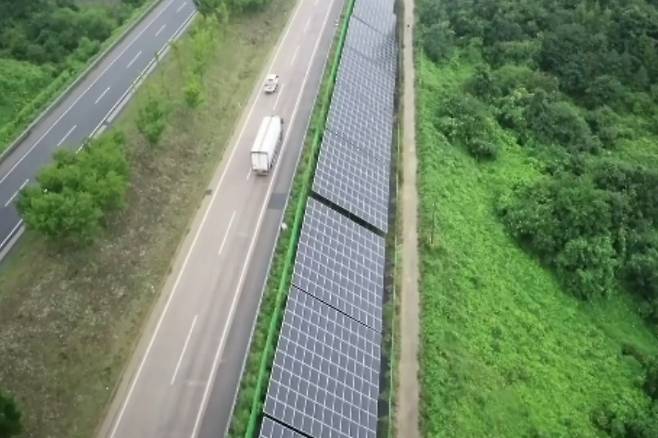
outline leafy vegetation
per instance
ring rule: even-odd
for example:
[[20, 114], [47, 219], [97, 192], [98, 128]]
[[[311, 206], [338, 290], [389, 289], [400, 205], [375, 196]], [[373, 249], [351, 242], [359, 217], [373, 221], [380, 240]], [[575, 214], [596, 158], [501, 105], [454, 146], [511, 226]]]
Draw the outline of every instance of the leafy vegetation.
[[97, 237], [105, 214], [123, 208], [128, 184], [128, 166], [124, 149], [125, 139], [119, 131], [92, 141], [79, 154], [66, 150], [61, 150], [56, 153], [54, 163], [42, 170], [37, 178], [38, 184], [30, 186], [21, 193], [18, 208], [28, 228], [33, 229], [60, 243], [76, 245], [89, 244]]
[[22, 432], [21, 415], [13, 398], [0, 392], [0, 438], [9, 438]]
[[[193, 33], [204, 25], [200, 16], [140, 89], [115, 123], [124, 136], [124, 147], [130, 178], [124, 208], [103, 217], [101, 232], [90, 245], [76, 248], [52, 245], [38, 233], [28, 230], [9, 256], [0, 265], [0, 387], [10, 392], [21, 405], [24, 436], [92, 437], [111, 398], [126, 361], [132, 353], [141, 328], [171, 268], [171, 258], [189, 226], [192, 217], [205, 195], [208, 184], [234, 131], [235, 125], [251, 93], [268, 54], [275, 42], [271, 35], [281, 32], [294, 3], [289, 0], [274, 0], [259, 13], [233, 14], [218, 36], [214, 47], [205, 55], [207, 66], [202, 85], [202, 103], [193, 109], [187, 106], [183, 90], [186, 80], [184, 67], [193, 64]], [[152, 89], [161, 92], [172, 108], [156, 150], [138, 130], [136, 120]]]
[[516, 2], [493, 0], [422, 0], [419, 6], [420, 138], [423, 314], [423, 417], [425, 434], [456, 436], [545, 436], [549, 435], [639, 437], [658, 436], [658, 404], [655, 396], [658, 308], [658, 110], [658, 7], [647, 1], [572, 2], [565, 0]]
[[41, 108], [80, 72], [91, 58], [99, 52], [104, 42], [144, 4], [147, 0], [87, 1], [83, 2], [72, 0], [36, 0], [24, 1], [0, 0], [0, 150], [27, 125]]

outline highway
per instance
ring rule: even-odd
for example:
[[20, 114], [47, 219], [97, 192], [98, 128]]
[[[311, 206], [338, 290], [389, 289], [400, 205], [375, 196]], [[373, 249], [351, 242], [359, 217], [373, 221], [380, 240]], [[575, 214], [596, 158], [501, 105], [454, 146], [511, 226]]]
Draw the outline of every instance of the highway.
[[[192, 223], [191, 230], [175, 257], [174, 266], [132, 359], [125, 372], [104, 422], [100, 427], [99, 436], [112, 438], [223, 437], [227, 429], [243, 363], [285, 206], [330, 48], [345, 0], [299, 0], [262, 76], [269, 72], [277, 73], [281, 78], [279, 89], [274, 95], [264, 95], [260, 82], [246, 107], [222, 162], [209, 186], [209, 192]], [[250, 173], [249, 151], [262, 117], [272, 114], [281, 115], [285, 121], [285, 136], [277, 165], [271, 175], [262, 177]]]
[[40, 122], [33, 128], [28, 136], [0, 164], [0, 253], [20, 231], [22, 223], [15, 208], [19, 190], [34, 180], [40, 169], [51, 161], [53, 153], [60, 148], [77, 149], [86, 138], [103, 129], [105, 123], [111, 120], [129, 98], [133, 83], [146, 71], [154, 67], [156, 53], [164, 53], [169, 42], [184, 32], [196, 12], [192, 0], [162, 0], [87, 76], [81, 83]]

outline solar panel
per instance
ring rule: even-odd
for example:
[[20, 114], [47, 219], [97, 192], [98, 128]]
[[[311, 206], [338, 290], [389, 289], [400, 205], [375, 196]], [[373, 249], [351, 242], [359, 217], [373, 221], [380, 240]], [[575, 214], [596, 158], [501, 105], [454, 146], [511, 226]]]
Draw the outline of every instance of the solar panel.
[[377, 67], [361, 53], [349, 47], [344, 47], [341, 56], [341, 61], [339, 67], [339, 77], [346, 73], [350, 81], [358, 81], [362, 87], [367, 87], [370, 89], [377, 89], [392, 95], [395, 87], [395, 70], [388, 71]]
[[352, 18], [349, 23], [348, 32], [345, 41], [345, 46], [352, 48], [368, 58], [372, 62], [379, 67], [387, 71], [391, 71], [395, 66], [396, 58], [396, 49], [394, 39], [389, 35], [379, 32], [362, 21], [357, 18]]
[[372, 27], [383, 33], [389, 33], [394, 26], [396, 18], [394, 14], [393, 2], [389, 0], [357, 0], [351, 15], [357, 17]]
[[394, 101], [392, 91], [386, 86], [380, 87], [374, 86], [366, 80], [362, 79], [348, 71], [343, 70], [341, 75], [336, 77], [333, 93], [334, 96], [346, 97], [348, 100], [352, 100], [360, 102], [389, 117], [393, 117]]
[[390, 155], [392, 140], [392, 132], [393, 116], [392, 111], [374, 106], [365, 101], [348, 94], [341, 93], [338, 89], [332, 97], [326, 128], [335, 133], [353, 142], [356, 146], [368, 149], [383, 160], [390, 160]]
[[304, 435], [300, 434], [293, 430], [267, 417], [264, 417], [261, 425], [260, 438], [304, 438]]
[[375, 438], [377, 425], [377, 404], [379, 389], [380, 349], [381, 336], [378, 332], [364, 326], [311, 296], [292, 287], [289, 294], [270, 379], [264, 410], [266, 414], [312, 437]]
[[391, 107], [384, 104], [375, 105], [348, 92], [346, 87], [340, 86], [334, 90], [327, 120], [326, 128], [341, 137], [345, 138], [356, 146], [370, 151], [384, 160], [389, 160], [392, 141], [393, 112]]
[[316, 200], [309, 198], [298, 245], [292, 282], [296, 287], [312, 295], [358, 321], [378, 331], [382, 328], [382, 308], [384, 277], [385, 245], [384, 239]]
[[389, 183], [390, 172], [388, 164], [374, 160], [350, 146], [345, 144], [329, 132], [325, 132], [315, 173], [313, 185], [313, 191], [386, 233], [388, 227]]

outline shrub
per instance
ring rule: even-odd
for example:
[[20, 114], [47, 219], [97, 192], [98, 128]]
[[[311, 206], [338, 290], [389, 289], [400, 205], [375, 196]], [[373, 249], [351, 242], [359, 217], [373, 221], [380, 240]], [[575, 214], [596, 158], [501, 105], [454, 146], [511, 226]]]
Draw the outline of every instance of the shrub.
[[487, 140], [492, 137], [492, 131], [488, 117], [488, 113], [484, 104], [469, 94], [455, 95], [448, 99], [437, 115], [435, 126], [452, 142], [463, 145], [471, 155], [478, 159], [485, 158], [495, 158], [498, 146]]
[[610, 236], [597, 236], [593, 237], [580, 237], [567, 242], [556, 258], [557, 271], [561, 278], [578, 297], [588, 299], [607, 295], [612, 289], [618, 264]]
[[439, 21], [424, 28], [421, 36], [425, 52], [432, 61], [437, 62], [449, 58], [453, 52], [455, 41], [455, 35], [448, 21]]
[[21, 414], [13, 398], [0, 392], [0, 438], [8, 438], [20, 434], [22, 431], [21, 418]]
[[37, 231], [56, 242], [61, 244], [82, 245], [90, 243], [99, 233], [103, 219], [107, 213], [123, 207], [125, 193], [128, 183], [128, 166], [123, 148], [123, 137], [118, 134], [104, 136], [91, 143], [77, 155], [64, 149], [56, 154], [54, 164], [43, 169], [37, 178], [38, 184], [29, 186], [22, 192], [18, 204], [18, 209], [28, 227]]
[[151, 91], [148, 95], [144, 104], [139, 110], [136, 123], [138, 129], [151, 145], [156, 145], [159, 141], [166, 126], [166, 121], [169, 111], [163, 96], [156, 92]]
[[467, 143], [467, 149], [472, 156], [478, 159], [495, 159], [497, 155], [499, 149], [497, 144], [491, 141], [486, 140], [481, 138], [474, 138]]
[[599, 142], [592, 134], [588, 125], [575, 107], [565, 101], [559, 101], [539, 89], [529, 101], [525, 114], [529, 126], [538, 140], [544, 143], [561, 145], [573, 151], [594, 152], [599, 146]]

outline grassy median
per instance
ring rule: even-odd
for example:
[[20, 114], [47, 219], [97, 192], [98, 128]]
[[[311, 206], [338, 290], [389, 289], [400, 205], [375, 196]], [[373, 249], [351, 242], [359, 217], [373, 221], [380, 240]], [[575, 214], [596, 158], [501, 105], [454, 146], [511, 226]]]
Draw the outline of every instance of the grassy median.
[[[90, 248], [74, 252], [57, 250], [29, 231], [10, 256], [0, 266], [0, 386], [16, 396], [24, 415], [25, 437], [91, 437], [103, 415], [122, 370], [138, 339], [144, 322], [171, 268], [172, 256], [186, 233], [214, 170], [221, 159], [240, 114], [277, 38], [294, 4], [294, 0], [275, 0], [261, 12], [247, 16], [232, 16], [230, 24], [222, 26], [219, 45], [208, 56], [209, 67], [204, 79], [203, 103], [193, 111], [183, 104], [184, 67], [189, 50], [174, 51], [140, 90], [117, 124], [126, 134], [131, 165], [131, 186], [125, 211], [111, 218], [103, 236]], [[138, 110], [150, 92], [156, 90], [165, 94], [173, 109], [164, 135], [157, 146], [149, 146], [134, 126]]]

